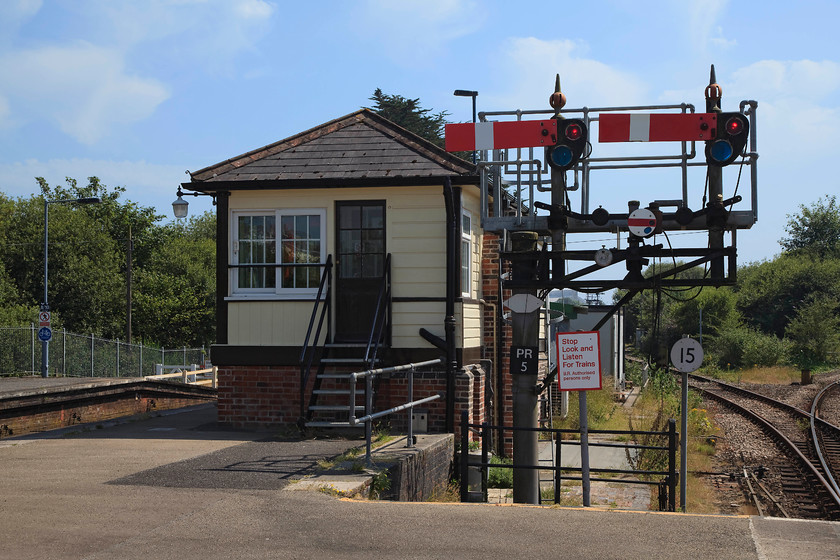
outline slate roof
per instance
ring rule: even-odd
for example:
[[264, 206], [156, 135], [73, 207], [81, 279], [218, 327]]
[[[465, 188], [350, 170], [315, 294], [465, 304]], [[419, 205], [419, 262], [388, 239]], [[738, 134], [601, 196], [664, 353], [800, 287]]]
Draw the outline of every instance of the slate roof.
[[367, 109], [366, 108], [272, 144], [191, 173], [192, 182], [183, 185], [194, 190], [209, 190], [254, 181], [260, 182], [258, 188], [269, 186], [287, 186], [291, 183], [338, 183], [349, 181], [430, 178], [450, 176], [476, 176], [475, 166], [449, 153], [420, 137]]

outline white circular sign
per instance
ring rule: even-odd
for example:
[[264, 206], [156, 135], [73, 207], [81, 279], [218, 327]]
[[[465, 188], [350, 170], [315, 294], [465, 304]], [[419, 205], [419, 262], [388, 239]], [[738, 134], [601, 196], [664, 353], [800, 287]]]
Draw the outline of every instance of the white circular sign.
[[690, 338], [682, 338], [673, 345], [670, 354], [672, 364], [679, 372], [692, 372], [698, 369], [703, 362], [704, 354], [701, 344], [697, 340]]
[[644, 208], [640, 208], [629, 214], [628, 221], [628, 228], [631, 233], [639, 237], [648, 237], [652, 235], [657, 225], [657, 219], [655, 214], [650, 210]]

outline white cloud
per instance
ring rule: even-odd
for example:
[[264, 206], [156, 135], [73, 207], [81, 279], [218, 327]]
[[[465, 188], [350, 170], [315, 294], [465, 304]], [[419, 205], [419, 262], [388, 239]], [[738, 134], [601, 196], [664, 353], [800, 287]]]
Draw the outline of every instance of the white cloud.
[[157, 80], [131, 75], [126, 71], [123, 55], [117, 51], [84, 43], [66, 47], [52, 46], [10, 53], [0, 58], [0, 73], [8, 78], [0, 91], [10, 98], [16, 115], [28, 119], [46, 118], [58, 124], [62, 131], [86, 144], [94, 144], [108, 134], [114, 125], [133, 123], [144, 119], [153, 113], [157, 106], [169, 97], [168, 89]]
[[0, 129], [6, 128], [11, 125], [10, 114], [10, 109], [9, 104], [7, 99], [1, 96], [0, 97]]
[[256, 45], [266, 34], [277, 11], [273, 3], [262, 0], [154, 0], [134, 4], [100, 0], [79, 6], [85, 20], [94, 21], [102, 33], [103, 41], [113, 43], [127, 53], [142, 49], [144, 57], [155, 57], [168, 66], [178, 67], [185, 71], [196, 67], [216, 72], [229, 73], [233, 71], [235, 58], [242, 53], [253, 51]]
[[723, 48], [727, 49], [733, 47], [737, 44], [735, 40], [727, 39], [724, 35], [723, 27], [717, 24], [728, 3], [728, 0], [694, 0], [684, 5], [688, 12], [688, 35], [692, 45], [697, 46], [701, 52], [705, 52], [709, 45], [719, 49]]
[[473, 0], [368, 0], [357, 17], [355, 27], [361, 38], [382, 43], [382, 53], [393, 58], [397, 62], [407, 66], [429, 65], [446, 51], [449, 42], [476, 32], [481, 28], [483, 20], [481, 7]]
[[758, 89], [765, 100], [801, 98], [816, 101], [840, 92], [840, 64], [828, 60], [819, 62], [809, 60], [791, 61], [763, 60], [740, 69], [733, 73], [733, 89], [738, 92]]
[[7, 30], [16, 28], [24, 22], [34, 16], [40, 9], [42, 5], [42, 0], [6, 0], [0, 3], [0, 29]]
[[589, 47], [584, 43], [568, 40], [545, 40], [530, 37], [509, 39], [503, 43], [499, 73], [505, 77], [505, 84], [511, 88], [508, 93], [491, 99], [498, 107], [530, 109], [542, 108], [549, 109], [548, 98], [554, 90], [554, 77], [559, 73], [561, 81], [561, 88], [568, 98], [567, 108], [607, 106], [622, 106], [646, 103], [647, 85], [631, 74], [620, 71], [604, 63], [584, 56]]

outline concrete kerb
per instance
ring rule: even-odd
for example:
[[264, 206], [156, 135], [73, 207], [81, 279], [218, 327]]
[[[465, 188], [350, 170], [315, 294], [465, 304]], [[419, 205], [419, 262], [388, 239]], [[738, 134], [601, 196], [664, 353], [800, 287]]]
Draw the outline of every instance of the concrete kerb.
[[296, 491], [313, 490], [323, 492], [340, 497], [355, 498], [368, 498], [372, 490], [382, 490], [374, 487], [376, 479], [383, 476], [390, 477], [398, 470], [407, 470], [406, 465], [418, 456], [432, 447], [439, 444], [442, 439], [452, 438], [451, 434], [432, 435], [422, 434], [416, 436], [415, 446], [406, 447], [406, 436], [399, 436], [371, 451], [371, 468], [365, 466], [364, 446], [360, 453], [352, 458], [343, 460], [321, 471], [296, 481], [283, 489], [283, 491]]

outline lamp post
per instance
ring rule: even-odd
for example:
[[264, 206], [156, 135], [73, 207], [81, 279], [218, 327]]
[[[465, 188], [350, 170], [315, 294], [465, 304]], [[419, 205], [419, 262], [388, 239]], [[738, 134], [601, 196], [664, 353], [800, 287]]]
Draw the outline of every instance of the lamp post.
[[[459, 89], [454, 91], [454, 96], [468, 97], [472, 97], [472, 105], [473, 123], [476, 124], [476, 98], [479, 92], [470, 90], [461, 90]], [[476, 152], [474, 149], [473, 154], [473, 164], [477, 163], [476, 162]]]
[[[48, 300], [48, 212], [49, 204], [64, 203], [70, 203], [87, 204], [100, 203], [101, 199], [97, 197], [86, 197], [82, 198], [54, 200], [44, 200], [44, 293], [43, 302], [41, 305], [41, 312], [50, 312]], [[49, 343], [51, 336], [51, 331], [48, 330], [45, 336], [38, 335], [42, 340], [42, 363], [41, 374], [43, 378], [48, 378], [49, 356]]]

